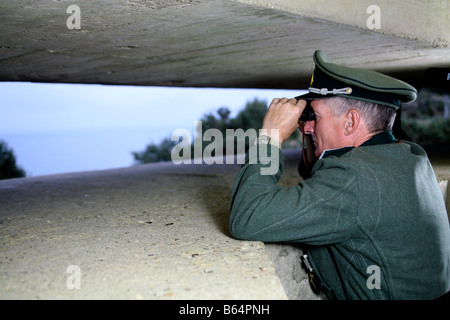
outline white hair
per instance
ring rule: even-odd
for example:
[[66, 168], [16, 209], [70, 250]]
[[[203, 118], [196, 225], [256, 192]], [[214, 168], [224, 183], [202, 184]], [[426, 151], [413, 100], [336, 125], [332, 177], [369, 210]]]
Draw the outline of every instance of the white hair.
[[367, 128], [370, 133], [377, 133], [392, 130], [392, 129], [396, 115], [396, 110], [391, 107], [374, 103], [371, 102], [344, 97], [334, 97], [325, 99], [327, 105], [329, 105], [334, 116], [338, 117], [343, 115], [351, 109], [356, 109], [364, 119], [367, 124]]

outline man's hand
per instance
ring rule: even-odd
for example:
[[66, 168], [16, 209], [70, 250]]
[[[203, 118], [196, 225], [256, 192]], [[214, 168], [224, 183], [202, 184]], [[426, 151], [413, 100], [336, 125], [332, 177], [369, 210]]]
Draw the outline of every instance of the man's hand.
[[[270, 105], [268, 110], [264, 118], [262, 129], [267, 129], [267, 135], [281, 144], [290, 137], [293, 132], [298, 128], [298, 121], [306, 105], [306, 100], [301, 100], [282, 98], [283, 99], [275, 98]], [[272, 129], [278, 129], [278, 136], [271, 136], [270, 134]]]

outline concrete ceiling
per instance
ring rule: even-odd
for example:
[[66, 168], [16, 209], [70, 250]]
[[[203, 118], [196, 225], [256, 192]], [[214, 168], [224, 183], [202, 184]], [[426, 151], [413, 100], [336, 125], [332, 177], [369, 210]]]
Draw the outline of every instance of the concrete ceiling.
[[[0, 5], [0, 80], [72, 83], [191, 87], [264, 88], [302, 89], [307, 86], [313, 68], [312, 53], [318, 49], [323, 49], [335, 63], [374, 69], [403, 79], [417, 85], [424, 84], [426, 70], [431, 67], [450, 68], [450, 6], [447, 0], [362, 1], [358, 0], [335, 1], [319, 0], [292, 1], [288, 0], [155, 0], [1, 0]], [[367, 22], [374, 17], [368, 8], [375, 1], [380, 9], [380, 29], [370, 30]], [[67, 22], [74, 12], [66, 10], [75, 3], [80, 9], [80, 29], [68, 29]]]

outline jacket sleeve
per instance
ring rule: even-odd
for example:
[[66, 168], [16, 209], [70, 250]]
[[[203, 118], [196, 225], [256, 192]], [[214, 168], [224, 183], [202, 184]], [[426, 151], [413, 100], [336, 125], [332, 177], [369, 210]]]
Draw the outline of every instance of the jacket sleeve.
[[288, 188], [282, 188], [277, 184], [284, 169], [284, 158], [282, 152], [277, 148], [279, 160], [279, 166], [277, 172], [271, 175], [262, 175], [261, 170], [262, 165], [259, 156], [252, 161], [248, 156], [236, 179], [232, 190], [230, 222], [230, 232], [237, 239], [273, 242], [286, 241], [301, 242], [314, 245], [328, 244], [338, 242], [349, 238], [356, 225], [355, 219], [357, 206], [354, 178], [349, 167], [339, 166], [336, 161], [319, 160], [315, 166], [312, 178], [302, 181], [296, 186]]

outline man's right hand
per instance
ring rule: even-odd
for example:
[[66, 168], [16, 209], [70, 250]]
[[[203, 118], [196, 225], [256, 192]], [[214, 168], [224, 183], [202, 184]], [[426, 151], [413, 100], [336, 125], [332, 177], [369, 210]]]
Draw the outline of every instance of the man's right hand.
[[299, 127], [298, 121], [306, 105], [306, 100], [301, 100], [282, 98], [283, 99], [275, 98], [272, 101], [264, 118], [262, 129], [266, 129], [269, 135], [272, 129], [278, 129], [279, 134], [278, 137], [272, 137], [278, 141], [281, 144], [290, 137], [293, 132]]

